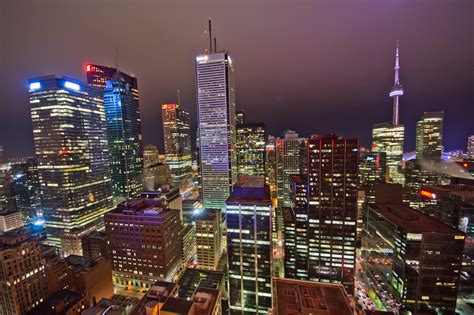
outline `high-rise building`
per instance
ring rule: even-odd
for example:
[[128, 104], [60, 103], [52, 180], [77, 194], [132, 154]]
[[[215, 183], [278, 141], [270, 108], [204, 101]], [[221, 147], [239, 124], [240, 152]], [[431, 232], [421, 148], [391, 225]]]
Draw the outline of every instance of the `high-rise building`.
[[234, 72], [232, 61], [227, 52], [196, 56], [196, 84], [199, 126], [202, 195], [204, 207], [224, 209], [226, 199], [230, 196], [232, 185], [237, 181], [237, 165], [235, 147], [236, 138]]
[[0, 314], [4, 315], [11, 314], [25, 314], [47, 298], [49, 294], [47, 281], [45, 271], [45, 260], [43, 259], [38, 240], [30, 234], [27, 228], [21, 228], [9, 232], [0, 236]]
[[242, 110], [238, 110], [240, 111], [236, 111], [236, 124], [245, 124], [246, 122], [246, 115], [244, 111]]
[[369, 269], [373, 274], [377, 274], [379, 280], [391, 286], [391, 292], [395, 293], [395, 297], [401, 304], [400, 313], [423, 314], [432, 314], [434, 309], [441, 314], [454, 314], [462, 265], [462, 260], [465, 237], [464, 233], [405, 205], [399, 204], [375, 204], [369, 205], [364, 224], [364, 231], [365, 235], [362, 242], [362, 252]]
[[441, 154], [443, 146], [442, 144], [443, 136], [443, 122], [444, 112], [425, 112], [420, 118], [417, 123], [416, 130], [416, 157], [418, 160], [431, 161], [441, 161]]
[[106, 234], [112, 262], [114, 285], [119, 286], [132, 286], [138, 288], [149, 288], [156, 280], [172, 280], [181, 265], [181, 243], [180, 239], [181, 225], [179, 218], [179, 211], [175, 210], [164, 209], [161, 200], [140, 198], [129, 200], [118, 205], [116, 210], [108, 213], [105, 217]]
[[293, 201], [293, 207], [283, 207], [284, 231], [284, 238], [285, 242], [284, 246], [285, 254], [284, 268], [285, 278], [290, 278], [304, 280], [309, 280], [309, 253], [308, 248], [309, 244], [308, 231], [308, 207], [307, 196], [308, 198], [307, 184], [301, 176], [292, 176], [291, 181], [291, 197]]
[[265, 155], [266, 151], [265, 142], [265, 125], [262, 123], [247, 123], [243, 124], [237, 124], [236, 129], [236, 148], [237, 160], [238, 176], [265, 176]]
[[18, 211], [0, 210], [0, 235], [4, 233], [21, 227], [24, 226], [25, 222], [22, 212]]
[[269, 184], [271, 192], [276, 192], [276, 137], [269, 135], [268, 138], [265, 150], [266, 150], [265, 157], [265, 171], [267, 183]]
[[[133, 96], [138, 102], [139, 98], [138, 83], [137, 78], [136, 78], [125, 73], [121, 71], [114, 67], [105, 66], [92, 64], [88, 64], [85, 69], [86, 71], [87, 83], [91, 86], [103, 90], [106, 88], [106, 82], [111, 80], [114, 75], [119, 72], [121, 77], [129, 84]], [[137, 114], [138, 118], [141, 115]]]
[[420, 190], [423, 186], [436, 185], [441, 183], [441, 177], [439, 173], [434, 170], [434, 167], [427, 167], [432, 161], [414, 159], [412, 160], [406, 161], [405, 168], [405, 176], [406, 198], [407, 203], [413, 208], [421, 211], [424, 206], [424, 201], [420, 195]]
[[467, 150], [467, 154], [469, 159], [474, 159], [474, 135], [471, 135], [468, 139]]
[[17, 210], [22, 212], [25, 218], [28, 222], [36, 218], [37, 215], [36, 210], [40, 207], [39, 197], [40, 199], [38, 172], [36, 159], [30, 157], [26, 162], [14, 163], [11, 165], [11, 169], [13, 182], [13, 189], [15, 200]]
[[16, 207], [13, 187], [12, 172], [10, 164], [4, 164], [0, 166], [0, 210], [16, 211]]
[[226, 202], [227, 212], [227, 237], [230, 309], [232, 314], [240, 313], [244, 314], [263, 314], [268, 312], [272, 305], [272, 236], [271, 220], [272, 204], [269, 186], [265, 184], [265, 177], [241, 177], [235, 185], [232, 193]]
[[354, 281], [355, 259], [357, 208], [357, 195], [359, 144], [358, 139], [346, 139], [333, 134], [312, 135], [308, 142], [307, 151], [308, 226], [309, 276], [310, 280], [337, 283], [342, 283], [351, 295], [354, 290]]
[[120, 202], [132, 198], [138, 197], [143, 188], [142, 178], [143, 160], [142, 142], [140, 116], [138, 100], [133, 93], [132, 87], [120, 72], [116, 72], [111, 79], [106, 82], [106, 86], [103, 92], [107, 131], [107, 135], [110, 154], [110, 160], [112, 184], [113, 192], [116, 202]]
[[375, 183], [384, 183], [386, 174], [386, 156], [384, 152], [379, 152], [361, 151], [359, 158], [359, 166], [358, 171], [359, 185], [365, 187], [374, 186]]
[[355, 314], [354, 300], [349, 296], [342, 285], [317, 282], [278, 278], [273, 278], [273, 303], [272, 314], [277, 315], [291, 315], [318, 314], [351, 315]]
[[399, 52], [398, 43], [397, 41], [395, 68], [395, 77], [394, 84], [389, 94], [393, 99], [392, 123], [382, 123], [374, 125], [372, 131], [372, 150], [378, 152], [386, 152], [387, 170], [387, 182], [403, 184], [404, 180], [402, 165], [402, 159], [404, 147], [404, 138], [405, 130], [404, 125], [399, 124], [399, 97], [405, 94], [399, 79], [399, 71], [400, 67], [399, 62]]
[[181, 239], [182, 261], [182, 268], [186, 268], [190, 266], [196, 262], [197, 251], [196, 242], [196, 227], [192, 224], [186, 223], [182, 224], [181, 235]]
[[157, 146], [150, 144], [144, 147], [143, 156], [144, 166], [145, 168], [164, 162], [160, 159], [160, 155]]
[[79, 81], [66, 77], [58, 78], [52, 75], [29, 80], [29, 91], [35, 148], [37, 162], [41, 196], [41, 208], [48, 232], [48, 242], [62, 249], [65, 255], [81, 252], [81, 237], [103, 226], [103, 215], [113, 208], [113, 201], [109, 168], [109, 155], [107, 143], [105, 113], [101, 92]]
[[162, 104], [162, 110], [163, 128], [164, 142], [166, 158], [166, 162], [169, 166], [172, 174], [174, 183], [181, 186], [183, 191], [192, 186], [192, 156], [191, 145], [190, 122], [190, 117], [189, 112], [181, 108], [179, 104]]
[[197, 259], [199, 268], [207, 270], [217, 270], [218, 265], [222, 255], [222, 243], [221, 239], [222, 235], [221, 222], [221, 213], [220, 209], [205, 209], [195, 217], [196, 235]]

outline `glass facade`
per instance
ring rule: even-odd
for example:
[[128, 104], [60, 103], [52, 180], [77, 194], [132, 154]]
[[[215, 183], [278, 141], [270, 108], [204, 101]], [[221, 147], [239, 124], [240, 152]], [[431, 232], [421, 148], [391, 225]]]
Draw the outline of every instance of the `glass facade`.
[[28, 222], [34, 220], [37, 215], [36, 210], [40, 207], [39, 192], [38, 169], [36, 159], [30, 157], [27, 161], [19, 163], [15, 163], [11, 165], [11, 169], [13, 182], [13, 189], [15, 196], [15, 201], [17, 210], [22, 212], [26, 221]]
[[238, 124], [236, 128], [237, 133], [236, 138], [237, 163], [238, 167], [238, 176], [265, 176], [265, 125], [262, 123], [247, 123], [245, 124]]
[[373, 126], [372, 133], [372, 151], [377, 152], [385, 152], [386, 156], [386, 163], [387, 171], [386, 182], [393, 183], [404, 184], [404, 179], [402, 161], [404, 146], [404, 139], [405, 129], [403, 125], [397, 125], [395, 126], [389, 123], [381, 123]]
[[102, 216], [113, 208], [113, 203], [109, 165], [109, 153], [107, 144], [105, 114], [103, 100], [100, 91], [76, 80], [65, 77], [48, 76], [29, 80], [29, 92], [35, 149], [41, 195], [41, 206], [48, 233], [48, 242], [62, 248], [64, 255], [82, 253], [80, 238], [103, 225]]
[[425, 112], [420, 118], [417, 123], [416, 130], [416, 157], [418, 160], [437, 161], [441, 160], [443, 133], [443, 124], [444, 112]]
[[105, 90], [103, 91], [104, 103], [106, 117], [107, 135], [110, 154], [110, 164], [114, 197], [117, 203], [131, 198], [138, 197], [143, 189], [142, 177], [143, 161], [140, 120], [138, 106], [138, 101], [133, 95], [131, 86], [124, 78], [121, 74], [117, 73], [106, 84]]
[[184, 189], [188, 188], [192, 186], [192, 159], [190, 127], [190, 119], [189, 112], [183, 109], [177, 104], [163, 104], [162, 108], [163, 130], [166, 161], [170, 168], [174, 183], [181, 186]]
[[198, 112], [199, 140], [201, 168], [201, 178], [203, 205], [207, 208], [216, 208], [225, 209], [225, 201], [230, 196], [232, 185], [237, 181], [237, 165], [235, 147], [236, 138], [234, 72], [230, 56], [226, 53], [217, 53], [213, 54], [196, 56], [196, 75]]

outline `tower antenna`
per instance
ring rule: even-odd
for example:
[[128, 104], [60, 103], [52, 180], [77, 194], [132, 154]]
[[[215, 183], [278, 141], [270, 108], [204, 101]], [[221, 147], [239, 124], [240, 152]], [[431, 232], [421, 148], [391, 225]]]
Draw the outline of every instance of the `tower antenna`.
[[181, 105], [180, 98], [180, 89], [177, 89], [177, 93], [178, 105]]
[[119, 70], [119, 50], [117, 46], [115, 49], [114, 64], [117, 70], [118, 73]]
[[214, 52], [217, 53], [217, 40], [215, 36], [214, 39]]
[[211, 17], [209, 17], [208, 24], [209, 40], [209, 51], [211, 54], [213, 50], [212, 47], [212, 21]]

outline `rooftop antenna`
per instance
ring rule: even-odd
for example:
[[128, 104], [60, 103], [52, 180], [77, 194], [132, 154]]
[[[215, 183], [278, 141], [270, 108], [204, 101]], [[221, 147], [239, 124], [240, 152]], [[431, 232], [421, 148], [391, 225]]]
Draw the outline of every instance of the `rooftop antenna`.
[[119, 70], [119, 51], [117, 46], [115, 49], [114, 63], [118, 73]]
[[217, 40], [215, 36], [214, 39], [214, 52], [217, 53]]
[[178, 105], [182, 104], [180, 102], [180, 89], [177, 89], [177, 91]]
[[211, 54], [213, 50], [212, 47], [212, 22], [211, 17], [209, 17], [208, 24], [209, 40], [209, 51]]

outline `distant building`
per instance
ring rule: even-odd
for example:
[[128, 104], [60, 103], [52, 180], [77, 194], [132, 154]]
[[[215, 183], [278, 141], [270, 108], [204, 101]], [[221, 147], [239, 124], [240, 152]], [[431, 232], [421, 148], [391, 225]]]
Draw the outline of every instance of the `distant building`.
[[198, 287], [200, 287], [219, 290], [221, 298], [226, 286], [225, 285], [226, 280], [225, 273], [220, 271], [214, 271], [199, 269], [191, 268], [187, 268], [181, 276], [178, 282], [179, 286], [179, 297], [183, 299], [188, 299], [192, 297]]
[[20, 228], [6, 233], [0, 236], [0, 314], [24, 314], [38, 305], [47, 298], [49, 294], [45, 271], [45, 260], [43, 259], [38, 240], [29, 233], [28, 229], [24, 228]]
[[166, 158], [166, 162], [170, 167], [174, 183], [181, 186], [182, 190], [186, 190], [192, 186], [192, 152], [191, 145], [190, 122], [190, 117], [189, 112], [181, 108], [179, 104], [162, 104], [163, 134]]
[[199, 138], [202, 196], [204, 208], [212, 208], [225, 209], [225, 201], [230, 195], [233, 185], [237, 179], [237, 164], [235, 148], [236, 138], [234, 70], [230, 55], [226, 52], [221, 53], [214, 53], [197, 56], [195, 60], [196, 72], [196, 91], [197, 95]]
[[265, 142], [265, 125], [262, 123], [247, 123], [243, 124], [237, 124], [236, 129], [236, 148], [237, 160], [238, 176], [265, 176], [265, 149], [266, 151]]
[[17, 229], [23, 226], [24, 226], [25, 222], [22, 212], [18, 211], [17, 211], [0, 210], [0, 235], [9, 231]]
[[[445, 314], [452, 314], [455, 310], [465, 237], [464, 233], [449, 226], [405, 205], [399, 204], [376, 204], [369, 205], [364, 224], [365, 240], [362, 241], [362, 255], [370, 265], [372, 271], [386, 277], [385, 281], [390, 285], [398, 300], [401, 304], [400, 313], [409, 311], [414, 314], [426, 314], [436, 309]], [[384, 261], [387, 263], [380, 264], [376, 261]]]
[[179, 214], [180, 221], [183, 221], [183, 198], [180, 192], [179, 187], [171, 187], [168, 185], [163, 185], [155, 191], [145, 191], [140, 194], [141, 198], [153, 199], [157, 199], [161, 201], [163, 208], [167, 209], [178, 210]]
[[46, 315], [44, 314], [53, 315], [80, 315], [85, 308], [89, 307], [89, 303], [88, 303], [84, 294], [79, 292], [62, 289], [55, 293], [50, 296], [33, 309], [26, 313], [26, 315]]
[[36, 209], [40, 207], [40, 200], [39, 181], [37, 163], [35, 158], [28, 158], [27, 161], [18, 163], [11, 164], [11, 173], [13, 181], [12, 183], [15, 199], [16, 209], [22, 212], [27, 222], [30, 222], [37, 217]]
[[197, 256], [198, 267], [205, 270], [217, 270], [218, 265], [222, 255], [222, 243], [221, 239], [222, 235], [221, 220], [221, 211], [218, 209], [205, 209], [195, 217]]
[[430, 163], [435, 163], [435, 161], [414, 159], [406, 162], [405, 167], [405, 187], [407, 190], [407, 199], [408, 203], [412, 208], [417, 209], [421, 209], [424, 207], [424, 203], [420, 194], [420, 189], [424, 186], [434, 185], [441, 184], [441, 174], [434, 170], [437, 167]]
[[375, 196], [374, 187], [376, 183], [385, 183], [386, 175], [386, 155], [384, 152], [380, 152], [360, 151], [358, 172], [359, 186], [364, 187], [367, 191], [367, 202], [374, 202]]
[[444, 112], [425, 112], [420, 118], [417, 123], [416, 130], [416, 157], [418, 160], [433, 161], [440, 161], [443, 145], [443, 126]]
[[16, 211], [15, 200], [12, 177], [11, 169], [10, 165], [6, 164], [4, 165], [0, 165], [0, 210]]
[[181, 231], [181, 245], [182, 267], [185, 268], [191, 265], [196, 262], [197, 257], [196, 234], [196, 229], [194, 225], [190, 224], [183, 224]]
[[144, 167], [143, 173], [143, 184], [144, 190], [148, 191], [152, 191], [157, 190], [164, 185], [173, 186], [173, 182], [172, 175], [169, 165], [163, 163], [159, 163]]
[[245, 124], [246, 122], [246, 113], [242, 110], [238, 110], [240, 111], [236, 111], [236, 124]]
[[474, 135], [471, 135], [468, 139], [467, 150], [467, 154], [469, 159], [474, 159]]
[[144, 146], [143, 155], [144, 167], [147, 168], [154, 165], [159, 164], [163, 162], [160, 157], [160, 155], [157, 146], [151, 144]]
[[138, 99], [134, 94], [133, 87], [128, 81], [126, 76], [117, 71], [110, 79], [106, 81], [106, 85], [103, 91], [108, 143], [110, 155], [110, 163], [113, 193], [116, 202], [120, 202], [132, 198], [138, 197], [143, 188], [142, 178], [143, 160], [143, 153], [140, 114]]
[[164, 209], [161, 199], [131, 199], [118, 205], [116, 209], [105, 216], [106, 235], [112, 262], [114, 285], [119, 286], [132, 286], [138, 288], [148, 288], [157, 280], [172, 280], [181, 265], [181, 251], [179, 210]]
[[105, 232], [94, 231], [81, 239], [82, 248], [83, 256], [90, 257], [104, 257], [109, 258], [110, 256], [109, 254], [107, 240]]
[[46, 76], [29, 80], [29, 95], [35, 147], [41, 195], [41, 208], [48, 233], [48, 242], [62, 249], [64, 255], [81, 254], [81, 238], [94, 230], [103, 227], [103, 215], [113, 208], [113, 201], [109, 166], [110, 162], [107, 143], [105, 113], [102, 95], [100, 91], [79, 81], [65, 77]]
[[271, 282], [273, 254], [272, 249], [272, 231], [271, 218], [273, 205], [271, 199], [269, 186], [265, 184], [265, 178], [256, 176], [248, 177], [244, 176], [235, 184], [231, 195], [226, 202], [227, 241], [228, 260], [230, 308], [232, 314], [242, 312], [257, 313], [266, 313], [271, 308], [272, 294]]
[[274, 136], [269, 135], [265, 149], [265, 174], [267, 182], [270, 186], [271, 193], [276, 192], [276, 144], [275, 142], [276, 140]]
[[273, 278], [273, 300], [272, 315], [295, 315], [318, 314], [351, 315], [355, 314], [355, 302], [347, 293], [342, 285], [338, 284], [332, 284], [319, 282], [307, 281], [279, 278]]

